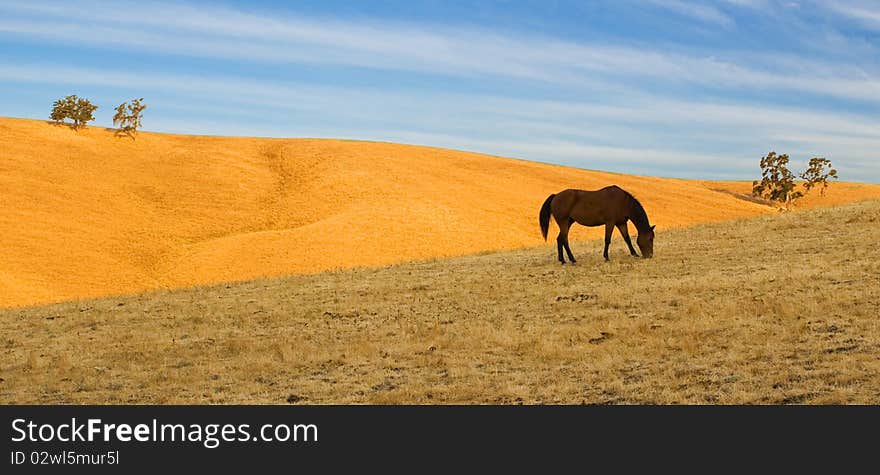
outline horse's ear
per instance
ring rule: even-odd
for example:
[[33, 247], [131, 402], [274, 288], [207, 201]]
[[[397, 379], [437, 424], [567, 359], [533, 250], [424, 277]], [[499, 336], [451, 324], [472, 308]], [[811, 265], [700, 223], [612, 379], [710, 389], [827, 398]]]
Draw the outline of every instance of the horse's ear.
[[652, 231], [655, 229], [656, 225], [652, 225], [651, 228]]

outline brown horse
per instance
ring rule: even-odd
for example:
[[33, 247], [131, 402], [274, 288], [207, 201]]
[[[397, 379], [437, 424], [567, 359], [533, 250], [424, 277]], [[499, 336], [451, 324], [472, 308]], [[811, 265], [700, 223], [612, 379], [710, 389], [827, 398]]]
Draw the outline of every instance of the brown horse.
[[633, 256], [638, 257], [628, 233], [627, 220], [632, 221], [638, 231], [637, 243], [645, 259], [653, 256], [654, 226], [650, 225], [646, 212], [638, 200], [625, 190], [613, 185], [594, 191], [568, 189], [556, 194], [551, 194], [545, 201], [539, 213], [539, 222], [544, 239], [547, 239], [550, 216], [554, 217], [560, 229], [557, 239], [558, 260], [564, 265], [563, 247], [571, 263], [576, 262], [569, 245], [568, 236], [570, 226], [576, 222], [585, 226], [594, 226], [605, 225], [605, 244], [603, 256], [608, 261], [608, 250], [614, 227], [618, 229]]

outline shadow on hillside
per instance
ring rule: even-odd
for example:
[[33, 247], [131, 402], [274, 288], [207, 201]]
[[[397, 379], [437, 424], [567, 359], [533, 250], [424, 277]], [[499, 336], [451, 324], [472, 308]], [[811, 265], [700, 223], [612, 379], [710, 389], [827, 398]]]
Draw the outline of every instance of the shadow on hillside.
[[768, 200], [754, 196], [749, 194], [737, 193], [726, 189], [718, 188], [711, 188], [712, 191], [723, 193], [730, 195], [738, 199], [762, 205], [773, 207], [776, 205]]
[[105, 126], [104, 130], [113, 134], [118, 137], [127, 137], [133, 140], [135, 140], [133, 133], [129, 131], [124, 131], [121, 129], [106, 127]]
[[66, 122], [59, 122], [51, 120], [47, 120], [46, 123], [53, 126], [60, 127], [66, 127], [72, 130], [78, 130], [75, 126], [75, 124]]
[[[124, 131], [120, 129], [108, 127], [105, 127], [102, 129], [106, 132], [112, 133], [116, 136], [122, 137], [123, 136], [135, 140], [134, 134], [129, 131]], [[59, 122], [51, 120], [48, 120], [44, 122], [52, 126], [61, 127], [65, 127], [69, 128], [74, 131], [87, 128], [89, 126], [85, 125], [78, 128], [73, 124], [66, 122]]]

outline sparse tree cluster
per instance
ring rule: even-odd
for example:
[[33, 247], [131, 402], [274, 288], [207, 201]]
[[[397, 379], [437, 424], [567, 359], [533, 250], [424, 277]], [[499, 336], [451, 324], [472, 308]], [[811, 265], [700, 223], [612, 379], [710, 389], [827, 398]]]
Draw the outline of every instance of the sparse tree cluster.
[[[85, 127], [87, 123], [94, 120], [94, 113], [99, 107], [93, 104], [86, 98], [81, 98], [76, 95], [69, 95], [64, 98], [55, 101], [49, 118], [58, 125], [68, 125], [75, 130]], [[113, 118], [113, 125], [118, 126], [117, 135], [126, 135], [134, 139], [135, 132], [142, 126], [142, 115], [147, 106], [144, 102], [144, 97], [128, 102], [124, 102], [115, 108], [116, 113]], [[68, 124], [67, 119], [73, 122]]]
[[143, 98], [133, 99], [130, 103], [126, 102], [121, 103], [116, 109], [116, 113], [113, 118], [113, 124], [119, 127], [117, 131], [117, 135], [126, 135], [134, 139], [134, 135], [141, 126], [142, 116], [142, 112], [146, 109], [147, 105], [143, 103]]
[[67, 124], [66, 120], [70, 119], [73, 123], [69, 125], [74, 129], [78, 129], [84, 127], [86, 123], [94, 120], [93, 113], [98, 107], [85, 98], [80, 98], [76, 95], [70, 95], [55, 101], [50, 115], [50, 119], [57, 124]]
[[797, 189], [796, 176], [788, 169], [789, 158], [787, 154], [777, 155], [773, 150], [761, 159], [762, 180], [753, 182], [753, 195], [762, 198], [775, 202], [784, 203], [784, 209], [789, 210], [792, 203], [803, 196], [815, 187], [819, 187], [820, 195], [824, 195], [829, 179], [837, 179], [837, 170], [833, 168], [829, 159], [817, 157], [811, 158], [806, 169], [798, 177], [802, 179], [803, 191]]

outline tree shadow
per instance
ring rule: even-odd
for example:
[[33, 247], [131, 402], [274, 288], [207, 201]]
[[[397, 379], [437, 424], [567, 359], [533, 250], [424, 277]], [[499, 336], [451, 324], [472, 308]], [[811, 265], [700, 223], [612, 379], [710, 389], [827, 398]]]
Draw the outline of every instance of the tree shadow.
[[86, 128], [88, 124], [83, 124], [78, 127], [75, 123], [61, 122], [51, 120], [47, 120], [46, 123], [53, 126], [60, 127], [66, 127], [72, 130], [77, 131]]
[[130, 139], [134, 141], [135, 140], [135, 136], [134, 131], [129, 130], [117, 129], [106, 129], [109, 130], [113, 130], [116, 137], [125, 136], [129, 137]]
[[104, 131], [113, 133], [117, 137], [127, 136], [133, 140], [135, 140], [134, 133], [117, 128], [109, 127], [104, 127]]
[[772, 201], [759, 197], [747, 194], [739, 193], [729, 190], [721, 188], [711, 188], [712, 191], [714, 191], [730, 195], [738, 199], [745, 201], [751, 202], [757, 204], [768, 206], [776, 206]]

